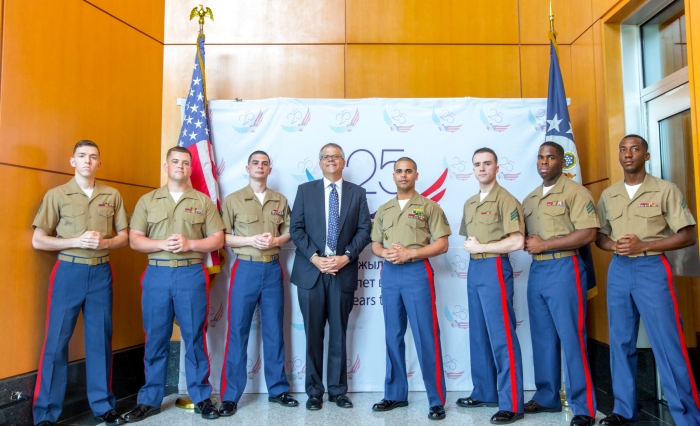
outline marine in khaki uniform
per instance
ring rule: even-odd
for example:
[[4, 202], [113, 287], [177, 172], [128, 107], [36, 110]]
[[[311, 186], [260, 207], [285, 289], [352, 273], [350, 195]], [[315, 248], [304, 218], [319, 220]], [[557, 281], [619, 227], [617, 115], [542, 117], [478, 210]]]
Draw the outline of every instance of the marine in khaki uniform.
[[290, 387], [284, 372], [285, 355], [283, 329], [284, 298], [283, 271], [278, 259], [280, 247], [291, 239], [289, 231], [290, 212], [287, 200], [283, 195], [267, 187], [267, 179], [272, 171], [271, 161], [267, 153], [255, 150], [249, 157], [246, 170], [249, 175], [249, 185], [227, 196], [224, 202], [222, 216], [226, 228], [225, 243], [238, 256], [232, 268], [228, 299], [228, 324], [220, 393], [222, 402], [219, 411], [222, 416], [234, 415], [247, 382], [247, 352], [251, 323], [256, 304], [260, 310], [263, 343], [265, 379], [270, 401], [289, 407], [298, 406], [298, 402], [289, 394]]
[[120, 193], [115, 189], [95, 181], [95, 174], [101, 165], [99, 147], [92, 141], [82, 140], [75, 145], [70, 162], [76, 173], [68, 183], [48, 191], [33, 222], [34, 231], [32, 242], [34, 249], [60, 252], [49, 282], [46, 333], [38, 370], [33, 406], [34, 423], [43, 426], [54, 424], [60, 416], [67, 383], [68, 363], [68, 345], [81, 309], [84, 317], [85, 346], [88, 401], [94, 415], [109, 425], [123, 424], [125, 420], [114, 411], [115, 399], [112, 389], [112, 287], [113, 277], [108, 250], [123, 247], [127, 242], [127, 216]]
[[531, 401], [525, 404], [525, 413], [561, 412], [561, 348], [563, 347], [568, 373], [566, 384], [566, 396], [574, 416], [570, 422], [572, 426], [591, 426], [595, 424], [596, 402], [587, 351], [586, 319], [587, 287], [586, 270], [578, 249], [594, 241], [599, 225], [592, 196], [586, 188], [563, 175], [564, 149], [554, 142], [546, 142], [540, 146], [537, 158], [538, 171], [544, 182], [536, 188], [522, 201], [527, 232], [525, 250], [532, 255], [527, 291], [534, 364], [535, 382], [537, 390]]
[[373, 406], [373, 411], [387, 411], [399, 407], [407, 406], [408, 388], [406, 368], [404, 336], [407, 328], [407, 319], [410, 320], [416, 343], [419, 360], [430, 407], [428, 418], [435, 420], [445, 419], [444, 401], [446, 389], [443, 369], [439, 327], [435, 304], [436, 300], [433, 270], [428, 259], [444, 253], [448, 250], [448, 237], [451, 233], [446, 216], [438, 204], [420, 195], [414, 188], [418, 177], [416, 162], [403, 156], [395, 164], [393, 177], [397, 187], [397, 196], [381, 206], [377, 211], [372, 231], [372, 252], [385, 260], [381, 276], [382, 282], [381, 291], [385, 325], [387, 364], [384, 399]]
[[488, 147], [475, 150], [472, 159], [474, 174], [480, 185], [480, 192], [465, 202], [460, 234], [467, 237], [464, 243], [465, 250], [470, 253], [467, 282], [469, 317], [471, 369], [474, 388], [470, 397], [458, 399], [457, 404], [463, 407], [498, 406], [500, 410], [491, 417], [491, 424], [508, 424], [523, 418], [523, 373], [520, 347], [516, 332], [516, 319], [513, 307], [513, 271], [507, 253], [522, 249], [524, 238], [524, 226], [521, 206], [517, 199], [497, 183], [498, 161], [496, 153]]
[[640, 314], [648, 334], [672, 417], [678, 426], [700, 425], [700, 399], [688, 356], [674, 284], [672, 267], [663, 252], [694, 245], [696, 238], [695, 221], [682, 194], [676, 185], [646, 174], [645, 163], [650, 158], [647, 141], [637, 135], [627, 135], [619, 142], [619, 160], [624, 172], [624, 180], [611, 186], [604, 191], [598, 203], [597, 210], [601, 226], [595, 243], [600, 249], [615, 252], [608, 271], [607, 292], [612, 377], [615, 401], [613, 413], [599, 422], [604, 425], [627, 425], [637, 421], [638, 412], [635, 388], [635, 379], [637, 371], [637, 355], [636, 346]]
[[136, 407], [125, 415], [126, 422], [136, 422], [159, 412], [165, 389], [169, 342], [172, 332], [174, 316], [176, 317], [186, 346], [185, 350], [186, 380], [190, 398], [196, 403], [195, 411], [207, 419], [219, 418], [218, 411], [209, 398], [212, 388], [208, 380], [210, 370], [206, 339], [208, 308], [208, 273], [202, 262], [204, 254], [222, 247], [224, 240], [224, 225], [213, 201], [206, 195], [193, 189], [188, 183], [191, 172], [191, 154], [186, 148], [174, 147], [168, 151], [164, 168], [169, 178], [166, 185], [143, 196], [138, 202], [131, 219], [130, 244], [132, 249], [148, 254], [148, 265], [141, 279], [143, 325], [146, 336], [144, 360], [146, 382], [138, 394]]

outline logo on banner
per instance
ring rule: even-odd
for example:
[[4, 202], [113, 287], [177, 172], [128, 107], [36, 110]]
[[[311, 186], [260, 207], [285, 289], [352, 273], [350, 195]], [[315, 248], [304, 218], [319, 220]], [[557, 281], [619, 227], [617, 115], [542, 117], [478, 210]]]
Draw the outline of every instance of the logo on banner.
[[300, 358], [295, 356], [292, 361], [286, 361], [285, 368], [287, 372], [286, 376], [289, 381], [300, 380], [305, 380], [306, 364], [303, 364]]
[[360, 117], [359, 108], [357, 108], [353, 116], [351, 112], [344, 110], [337, 114], [335, 118], [339, 121], [337, 126], [329, 126], [334, 132], [339, 133], [351, 132], [353, 128], [357, 125]]
[[467, 260], [463, 258], [459, 255], [454, 255], [451, 262], [448, 256], [442, 256], [445, 263], [445, 267], [452, 277], [456, 277], [460, 279], [466, 279], [468, 274], [467, 269], [468, 264]]
[[394, 109], [393, 113], [390, 117], [385, 107], [383, 114], [384, 120], [389, 127], [391, 131], [396, 131], [400, 133], [406, 133], [412, 129], [413, 125], [405, 125], [407, 118], [406, 114], [397, 109]]
[[217, 177], [221, 176], [225, 170], [226, 167], [225, 158], [222, 158], [220, 164], [216, 167], [216, 171]]
[[239, 133], [244, 134], [249, 133], [253, 133], [259, 127], [261, 123], [263, 118], [263, 114], [261, 109], [257, 115], [249, 111], [239, 115], [239, 120], [243, 124], [240, 126], [233, 126], [234, 130]]
[[296, 316], [295, 314], [296, 323], [294, 319], [292, 320], [291, 325], [292, 329], [300, 331], [304, 331], [305, 329], [304, 324], [303, 317], [300, 311], [297, 311]]
[[302, 173], [296, 174], [292, 174], [292, 177], [298, 181], [303, 183], [312, 181], [318, 179], [311, 172], [317, 173], [319, 169], [318, 163], [315, 163], [308, 157], [302, 161], [298, 163], [297, 168]]
[[469, 179], [474, 173], [465, 173], [469, 168], [470, 164], [466, 162], [458, 157], [453, 157], [449, 164], [446, 157], [443, 157], [443, 166], [450, 171], [450, 179], [455, 179], [463, 181]]
[[513, 276], [514, 278], [518, 278], [523, 272], [523, 270], [516, 271], [516, 262], [514, 258], [510, 257], [509, 260], [511, 264], [513, 272]]
[[360, 368], [361, 362], [359, 354], [358, 354], [355, 361], [351, 366], [350, 363], [350, 359], [347, 359], [348, 368], [347, 377], [350, 381]]
[[520, 175], [522, 173], [511, 173], [514, 168], [514, 162], [503, 156], [499, 162], [499, 171], [497, 175], [498, 178], [503, 179], [510, 181], [516, 180]]
[[208, 327], [215, 327], [218, 322], [222, 319], [224, 310], [223, 309], [223, 302], [220, 302], [219, 307], [220, 308], [216, 309], [212, 306], [209, 307], [209, 322]]
[[547, 126], [546, 123], [546, 109], [539, 109], [534, 115], [531, 109], [528, 109], [528, 118], [529, 122], [533, 125], [535, 131], [546, 131]]
[[247, 365], [248, 371], [247, 376], [249, 380], [252, 380], [259, 371], [262, 365], [262, 363], [260, 355], [259, 354], [257, 360], [254, 364], [251, 358], [247, 358]]
[[359, 329], [363, 329], [363, 325], [362, 322], [357, 322], [355, 323], [348, 323], [347, 328], [348, 331], [358, 330]]
[[449, 355], [445, 355], [443, 358], [443, 369], [445, 373], [447, 379], [451, 379], [452, 380], [456, 379], [460, 377], [464, 374], [464, 370], [460, 371], [456, 371], [459, 363], [457, 359], [453, 358]]
[[503, 114], [495, 108], [491, 108], [489, 111], [489, 115], [486, 114], [482, 108], [480, 108], [480, 118], [486, 127], [486, 129], [490, 131], [501, 132], [506, 131], [511, 124], [503, 124]]
[[290, 120], [290, 125], [281, 125], [282, 129], [290, 133], [299, 132], [303, 131], [308, 124], [311, 117], [310, 113], [310, 109], [308, 107], [305, 115], [297, 108], [287, 115], [287, 120]]
[[252, 331], [256, 330], [260, 330], [261, 326], [261, 323], [260, 308], [257, 304], [253, 314], [250, 330]]
[[467, 329], [469, 328], [468, 315], [468, 310], [460, 305], [455, 305], [451, 311], [446, 304], [445, 305], [443, 311], [445, 318], [449, 321], [452, 328]]
[[454, 114], [448, 110], [444, 109], [441, 112], [439, 116], [433, 107], [432, 114], [432, 118], [434, 122], [437, 126], [439, 131], [445, 131], [449, 133], [452, 133], [457, 131], [461, 128], [462, 124], [456, 125], [454, 123]]

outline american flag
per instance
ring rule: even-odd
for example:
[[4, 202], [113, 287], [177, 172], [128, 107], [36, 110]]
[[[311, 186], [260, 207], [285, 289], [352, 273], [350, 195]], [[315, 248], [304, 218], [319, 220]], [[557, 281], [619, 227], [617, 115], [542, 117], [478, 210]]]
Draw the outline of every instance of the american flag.
[[[197, 39], [197, 52], [195, 56], [193, 72], [184, 112], [182, 126], [179, 136], [178, 146], [187, 148], [192, 153], [192, 168], [191, 181], [193, 188], [209, 196], [220, 210], [217, 178], [212, 146], [210, 142], [210, 130], [207, 106], [205, 75], [204, 65], [205, 61], [204, 45], [205, 37], [201, 32]], [[205, 259], [207, 268], [210, 273], [220, 273], [220, 259], [218, 251], [214, 251]]]

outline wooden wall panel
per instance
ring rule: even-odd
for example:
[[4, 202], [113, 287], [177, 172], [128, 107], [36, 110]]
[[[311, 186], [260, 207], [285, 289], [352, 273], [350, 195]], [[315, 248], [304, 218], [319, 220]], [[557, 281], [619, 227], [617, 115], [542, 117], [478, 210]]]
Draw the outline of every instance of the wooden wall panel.
[[479, 44], [518, 44], [518, 0], [503, 0], [488, 2], [477, 0], [442, 0], [424, 1], [402, 0], [347, 0], [347, 43], [456, 43]]
[[[596, 152], [591, 146], [591, 151], [586, 152], [593, 157], [588, 157], [590, 165], [590, 171], [596, 173], [595, 178], [597, 180], [605, 179], [609, 177], [608, 168], [608, 123], [606, 107], [605, 75], [602, 40], [602, 30], [600, 21], [596, 21], [591, 28], [593, 40], [595, 89], [596, 111], [595, 119], [597, 132], [595, 140], [597, 141]], [[591, 176], [589, 182], [593, 180], [595, 176]]]
[[[345, 43], [345, 0], [269, 0], [255, 1], [233, 0], [210, 0], [205, 5], [213, 11], [215, 21], [206, 19], [205, 30], [208, 43], [228, 44], [289, 43]], [[180, 0], [165, 0], [165, 44], [194, 44], [199, 29], [198, 18], [189, 21], [190, 10], [199, 3]]]
[[[700, 200], [700, 104], [700, 8], [696, 1], [685, 0], [686, 16], [686, 32], [688, 59], [688, 66], [691, 104], [693, 149], [693, 156], [695, 175], [696, 200]], [[697, 309], [700, 305], [700, 285], [697, 279], [694, 279], [688, 293], [692, 298], [692, 306], [696, 307], [694, 311], [693, 323], [695, 331], [700, 330], [700, 314], [698, 314]], [[686, 323], [690, 320], [684, 317]]]
[[133, 167], [134, 154], [147, 163], [158, 156], [162, 85], [162, 45], [89, 4], [76, 0], [56, 2], [25, 2], [18, 0], [7, 0], [5, 4], [5, 13], [0, 112], [0, 138], [3, 148], [0, 152], [0, 162], [41, 169], [72, 173], [64, 154], [80, 139], [92, 139], [100, 145], [104, 156], [113, 159], [102, 169], [103, 179], [152, 186], [159, 180], [155, 162], [151, 167]]
[[[607, 306], [607, 275], [609, 264], [612, 258], [612, 253], [601, 250], [592, 243], [595, 274], [599, 294], [588, 301], [587, 322], [587, 331], [588, 337], [600, 342], [609, 344], [609, 336]], [[585, 186], [591, 192], [596, 203], [599, 199], [603, 191], [610, 185], [610, 181], [606, 179]]]
[[[546, 98], [548, 93], [548, 87], [550, 60], [550, 45], [520, 45], [521, 63], [521, 72], [522, 98]], [[565, 89], [568, 97], [572, 91], [571, 64], [571, 50], [569, 45], [559, 45], [559, 62]]]
[[165, 10], [165, 0], [151, 0], [147, 1], [139, 0], [84, 0], [87, 2], [141, 31], [162, 43], [164, 42]]
[[347, 45], [346, 78], [347, 86], [346, 97], [351, 98], [376, 97], [520, 97], [520, 83], [519, 50], [517, 46], [462, 45], [458, 46], [436, 45]]
[[[0, 164], [0, 171], [6, 182], [22, 182], [21, 192], [16, 185], [0, 185], [0, 198], [15, 200], [8, 204], [10, 210], [6, 216], [6, 220], [0, 221], [0, 235], [12, 243], [12, 250], [8, 250], [0, 258], [0, 267], [3, 271], [3, 310], [0, 316], [0, 327], [3, 331], [4, 347], [14, 349], [0, 352], [0, 379], [36, 370], [44, 337], [44, 329], [49, 278], [56, 259], [56, 253], [34, 250], [31, 244], [33, 230], [31, 226], [44, 194], [51, 188], [66, 183], [73, 176]], [[113, 346], [116, 350], [143, 343], [144, 338], [141, 323], [139, 278], [147, 262], [146, 256], [125, 247], [110, 253], [115, 275], [114, 290], [114, 330]], [[111, 184], [121, 192], [128, 211], [132, 211], [139, 197], [151, 189], [131, 185]], [[80, 359], [84, 357], [82, 328], [76, 328], [70, 351], [70, 360]], [[64, 153], [66, 159], [69, 154]]]
[[619, 0], [591, 0], [592, 20], [597, 20], [604, 16]]
[[[590, 26], [593, 21], [591, 13], [591, 0], [551, 0], [555, 29], [558, 33], [557, 41], [561, 44], [571, 44]], [[520, 44], [548, 44], [549, 18], [549, 0], [519, 0]]]
[[592, 29], [589, 29], [571, 45], [571, 61], [572, 79], [575, 83], [571, 92], [566, 94], [571, 98], [569, 110], [578, 152], [581, 158], [582, 178], [584, 183], [599, 181], [601, 177], [599, 170], [598, 161], [585, 161], [597, 159], [599, 154], [596, 89], [593, 41]]

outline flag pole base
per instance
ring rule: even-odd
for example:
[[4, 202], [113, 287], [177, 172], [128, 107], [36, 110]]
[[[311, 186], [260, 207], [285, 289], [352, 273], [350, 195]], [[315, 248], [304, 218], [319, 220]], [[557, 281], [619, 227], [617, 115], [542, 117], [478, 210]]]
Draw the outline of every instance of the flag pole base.
[[[177, 398], [175, 405], [178, 408], [188, 410], [194, 410], [195, 405], [191, 399], [188, 395], [184, 395]], [[218, 404], [218, 398], [212, 396], [210, 398], [213, 404]]]
[[561, 391], [560, 389], [560, 395], [561, 403], [563, 407], [567, 407], [569, 406], [568, 401], [566, 395], [566, 391], [562, 389]]

